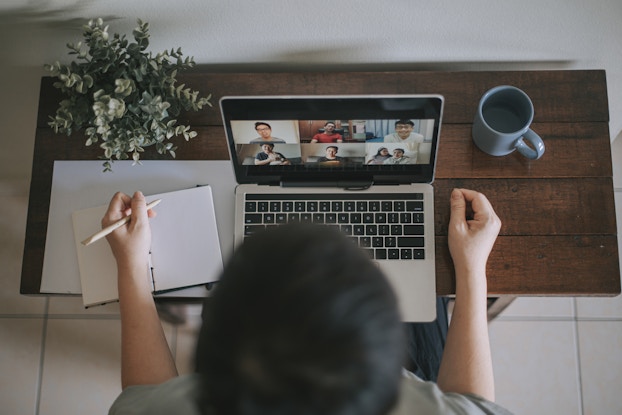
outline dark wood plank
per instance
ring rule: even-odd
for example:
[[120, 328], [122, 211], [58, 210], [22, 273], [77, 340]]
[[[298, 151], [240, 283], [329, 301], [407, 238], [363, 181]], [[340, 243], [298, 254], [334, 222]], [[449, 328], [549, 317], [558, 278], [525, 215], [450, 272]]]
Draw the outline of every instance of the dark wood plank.
[[546, 148], [544, 155], [538, 160], [528, 160], [517, 152], [501, 157], [493, 157], [479, 150], [472, 141], [471, 124], [446, 124], [442, 126], [438, 155], [436, 178], [491, 178], [530, 177], [534, 178], [575, 177], [612, 177], [610, 133], [607, 123], [602, 122], [596, 123], [585, 122], [583, 123], [539, 123], [533, 125], [533, 129], [543, 138]]
[[434, 183], [435, 193], [435, 231], [437, 236], [446, 235], [450, 212], [449, 205], [449, 197], [453, 188], [468, 188], [482, 192], [487, 196], [503, 223], [500, 234], [517, 236], [524, 235], [590, 235], [594, 234], [615, 235], [617, 231], [616, 225], [615, 204], [613, 197], [613, 186], [611, 178], [584, 178], [578, 179], [439, 179]]
[[[619, 261], [616, 235], [582, 235], [556, 236], [544, 235], [542, 236], [502, 236], [498, 237], [488, 262], [487, 271], [489, 295], [521, 295], [525, 296], [542, 295], [573, 296], [592, 295], [614, 296], [620, 294]], [[436, 236], [436, 274], [442, 277], [437, 279], [437, 294], [442, 295], [450, 295], [455, 293], [455, 276], [446, 237]]]
[[[440, 94], [445, 97], [444, 123], [471, 123], [479, 100], [485, 91], [497, 85], [510, 84], [522, 89], [533, 99], [535, 110], [535, 122], [572, 122], [595, 121], [605, 122], [609, 120], [605, 72], [601, 70], [578, 70], [570, 71], [426, 72], [317, 72], [261, 73], [182, 73], [178, 78], [179, 82], [200, 92], [202, 96], [212, 95], [213, 109], [208, 108], [196, 113], [181, 114], [179, 121], [192, 125], [222, 125], [217, 101], [224, 95], [337, 94], [376, 94], [431, 93]], [[58, 91], [52, 87], [52, 78], [43, 78], [38, 126], [45, 126], [49, 115], [53, 114], [61, 97]]]

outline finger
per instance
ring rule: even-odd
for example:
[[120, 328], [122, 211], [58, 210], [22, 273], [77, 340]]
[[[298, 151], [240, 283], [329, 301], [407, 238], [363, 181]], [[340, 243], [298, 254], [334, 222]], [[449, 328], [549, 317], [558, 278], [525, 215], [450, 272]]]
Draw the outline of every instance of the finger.
[[487, 217], [494, 214], [494, 210], [490, 202], [484, 194], [475, 191], [464, 189], [462, 189], [468, 202], [470, 202], [474, 215], [475, 216], [479, 216], [483, 215]]
[[466, 200], [463, 193], [462, 189], [453, 189], [450, 198], [450, 207], [451, 211], [450, 220], [450, 224], [457, 225], [464, 222], [466, 218]]
[[147, 220], [148, 216], [145, 197], [142, 192], [136, 191], [131, 199], [131, 209], [132, 213], [131, 222], [134, 226], [142, 223]]
[[107, 210], [101, 222], [104, 227], [111, 223], [127, 215], [124, 213], [129, 207], [131, 202], [131, 198], [127, 195], [121, 192], [115, 193], [110, 202]]

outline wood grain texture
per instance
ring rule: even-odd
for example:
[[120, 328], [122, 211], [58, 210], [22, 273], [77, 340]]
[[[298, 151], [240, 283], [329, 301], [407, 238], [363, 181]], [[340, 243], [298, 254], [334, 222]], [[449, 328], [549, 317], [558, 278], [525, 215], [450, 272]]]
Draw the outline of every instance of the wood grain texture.
[[[181, 75], [179, 81], [205, 95], [211, 94], [214, 107], [180, 115], [178, 122], [191, 125], [199, 135], [187, 143], [174, 139], [179, 160], [221, 160], [229, 158], [218, 101], [224, 95], [365, 94], [432, 93], [444, 95], [445, 102], [435, 183], [435, 215], [437, 290], [442, 295], [453, 294], [455, 290], [454, 274], [447, 244], [447, 226], [449, 218], [449, 194], [454, 187], [471, 188], [486, 193], [504, 224], [488, 264], [489, 292], [494, 295], [614, 295], [620, 293], [620, 280], [608, 121], [609, 117], [605, 72], [601, 70], [575, 70], [569, 71], [429, 72], [352, 72], [218, 73], [198, 72]], [[54, 160], [73, 160], [96, 159], [100, 154], [98, 147], [86, 148], [83, 134], [78, 132], [70, 137], [54, 134], [47, 125], [48, 117], [54, 113], [61, 97], [49, 78], [43, 77], [41, 87], [20, 292], [27, 294], [39, 294]], [[535, 110], [533, 129], [542, 137], [546, 145], [546, 152], [540, 160], [530, 161], [515, 153], [501, 158], [488, 156], [473, 145], [471, 138], [471, 125], [479, 99], [489, 88], [505, 84], [514, 85], [524, 90], [532, 99]], [[146, 159], [169, 159], [148, 147], [142, 157]]]

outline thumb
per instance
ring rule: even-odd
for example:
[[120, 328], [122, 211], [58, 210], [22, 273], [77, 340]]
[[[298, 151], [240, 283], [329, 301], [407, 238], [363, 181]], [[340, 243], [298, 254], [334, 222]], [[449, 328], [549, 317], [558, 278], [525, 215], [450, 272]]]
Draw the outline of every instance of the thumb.
[[450, 199], [450, 204], [451, 212], [450, 221], [454, 226], [466, 221], [466, 200], [462, 192], [458, 189], [453, 189]]
[[141, 191], [134, 192], [131, 202], [131, 221], [133, 224], [137, 224], [141, 223], [147, 219], [147, 214], [146, 201], [144, 196]]

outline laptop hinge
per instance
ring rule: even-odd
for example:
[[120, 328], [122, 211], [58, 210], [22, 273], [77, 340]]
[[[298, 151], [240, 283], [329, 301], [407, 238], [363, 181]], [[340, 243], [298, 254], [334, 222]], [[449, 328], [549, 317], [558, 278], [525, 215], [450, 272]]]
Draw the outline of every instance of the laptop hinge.
[[281, 182], [281, 187], [335, 187], [342, 188], [346, 190], [363, 190], [367, 189], [372, 186], [373, 182], [371, 181], [332, 181], [328, 182], [324, 181], [316, 182], [304, 182], [289, 181], [285, 182]]

